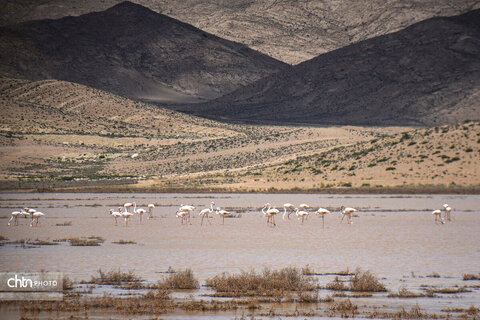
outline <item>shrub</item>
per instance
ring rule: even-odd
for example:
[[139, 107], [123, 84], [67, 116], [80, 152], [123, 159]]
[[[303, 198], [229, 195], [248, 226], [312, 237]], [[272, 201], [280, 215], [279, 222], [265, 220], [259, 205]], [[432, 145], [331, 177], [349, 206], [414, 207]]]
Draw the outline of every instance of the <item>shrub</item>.
[[91, 283], [106, 285], [121, 284], [124, 282], [138, 282], [142, 280], [134, 274], [133, 269], [127, 272], [123, 272], [119, 269], [117, 270], [112, 270], [107, 272], [103, 272], [100, 268], [99, 271], [99, 277], [93, 277], [92, 275]]
[[385, 286], [373, 275], [368, 271], [362, 272], [361, 270], [357, 270], [351, 280], [350, 287], [350, 291], [377, 292], [382, 292], [386, 291]]
[[178, 271], [174, 273], [171, 273], [162, 280], [158, 282], [158, 287], [165, 289], [195, 289], [199, 288], [199, 281], [195, 278], [192, 269], [186, 269], [183, 271]]
[[266, 269], [260, 274], [253, 272], [242, 272], [241, 274], [231, 275], [225, 273], [206, 280], [207, 285], [215, 288], [217, 292], [226, 292], [245, 293], [252, 292], [263, 293], [277, 290], [290, 291], [309, 291], [314, 290], [315, 286], [311, 283], [311, 279], [302, 274], [303, 273], [295, 268], [286, 268], [276, 271], [271, 271], [270, 269]]

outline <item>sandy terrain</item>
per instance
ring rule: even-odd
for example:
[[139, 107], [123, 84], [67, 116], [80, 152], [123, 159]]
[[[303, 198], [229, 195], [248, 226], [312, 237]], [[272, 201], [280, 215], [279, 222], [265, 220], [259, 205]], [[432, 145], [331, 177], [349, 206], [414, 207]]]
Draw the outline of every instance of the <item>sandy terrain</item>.
[[4, 78], [0, 83], [1, 97], [0, 103], [5, 115], [0, 122], [0, 175], [5, 182], [3, 188], [19, 188], [72, 187], [86, 185], [104, 185], [111, 186], [138, 183], [138, 187], [159, 190], [175, 189], [232, 191], [293, 190], [316, 190], [324, 188], [365, 188], [402, 186], [419, 187], [426, 185], [450, 187], [476, 187], [479, 183], [479, 142], [480, 126], [476, 122], [426, 129], [399, 127], [364, 127], [342, 126], [325, 127], [279, 126], [230, 124], [198, 118], [75, 84], [53, 80], [34, 82]]

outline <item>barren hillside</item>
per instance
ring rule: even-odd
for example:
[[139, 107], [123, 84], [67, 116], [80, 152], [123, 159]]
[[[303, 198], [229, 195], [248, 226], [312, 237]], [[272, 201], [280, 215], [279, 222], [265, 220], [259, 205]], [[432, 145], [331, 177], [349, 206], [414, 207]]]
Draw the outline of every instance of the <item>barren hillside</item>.
[[68, 17], [55, 20], [44, 20], [12, 25], [0, 28], [0, 76], [36, 80], [55, 79], [79, 83], [125, 96], [161, 102], [194, 102], [219, 96], [274, 72], [287, 69], [288, 65], [250, 49], [246, 46], [219, 38], [194, 27], [131, 2], [124, 2], [105, 11], [87, 14], [77, 17]]
[[[190, 116], [147, 104], [138, 102], [78, 84], [53, 80], [32, 82], [24, 80], [2, 79], [0, 83], [0, 106], [3, 116], [0, 122], [0, 174], [4, 187], [49, 187], [75, 185], [115, 185], [134, 182], [154, 177], [161, 180], [163, 189], [170, 187], [169, 178], [211, 172], [234, 171], [262, 164], [277, 163], [337, 146], [371, 139], [389, 132], [403, 130], [399, 128], [375, 128], [347, 127], [315, 128], [232, 125]], [[200, 187], [187, 183], [183, 187]]]
[[233, 190], [279, 190], [316, 191], [359, 188], [365, 191], [374, 188], [378, 193], [393, 187], [410, 192], [420, 192], [431, 187], [443, 186], [445, 190], [454, 190], [458, 187], [478, 187], [480, 183], [480, 122], [467, 122], [462, 124], [411, 130], [391, 135], [380, 136], [372, 140], [339, 147], [333, 147], [328, 150], [271, 165], [262, 165], [228, 174], [229, 173], [206, 174], [195, 177], [177, 178], [171, 182], [180, 185], [188, 179], [189, 183]]
[[[135, 2], [158, 12], [163, 13], [223, 38], [242, 43], [287, 63], [296, 64], [314, 57], [320, 54], [334, 50], [359, 41], [399, 30], [417, 22], [436, 16], [448, 16], [463, 13], [480, 7], [479, 0], [389, 0], [319, 1], [309, 0], [305, 1], [283, 0], [250, 1], [246, 0], [234, 1], [215, 1], [135, 0]], [[71, 15], [76, 16], [95, 11], [103, 11], [123, 0], [106, 0], [102, 1], [92, 0], [2, 0], [2, 13], [0, 17], [0, 24], [4, 25], [18, 22], [49, 18], [56, 19]]]
[[480, 38], [480, 9], [459, 16], [430, 19], [416, 24], [398, 32], [366, 40], [319, 56], [285, 71], [274, 74], [217, 99], [198, 105], [180, 107], [181, 110], [208, 117], [223, 117], [227, 119], [257, 122], [269, 121], [279, 123], [314, 124], [329, 125], [333, 124], [378, 125], [433, 125], [453, 123], [465, 120], [480, 119]]

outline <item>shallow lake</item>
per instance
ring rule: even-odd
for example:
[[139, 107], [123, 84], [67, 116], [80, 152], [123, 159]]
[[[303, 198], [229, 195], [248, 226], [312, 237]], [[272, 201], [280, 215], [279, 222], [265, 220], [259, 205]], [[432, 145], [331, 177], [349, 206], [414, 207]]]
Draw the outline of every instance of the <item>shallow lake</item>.
[[[75, 280], [87, 280], [101, 268], [105, 270], [117, 269], [130, 270], [151, 282], [161, 278], [169, 267], [176, 269], [191, 268], [202, 284], [209, 277], [226, 272], [233, 273], [267, 268], [276, 269], [291, 266], [302, 268], [307, 265], [317, 273], [335, 272], [360, 268], [370, 271], [380, 277], [390, 291], [394, 291], [404, 284], [414, 290], [424, 283], [438, 282], [448, 286], [463, 285], [462, 273], [480, 273], [480, 195], [329, 195], [307, 194], [128, 194], [16, 193], [0, 195], [0, 234], [10, 239], [59, 239], [75, 237], [98, 236], [105, 238], [105, 243], [96, 247], [73, 247], [66, 243], [54, 246], [42, 246], [34, 248], [24, 248], [18, 245], [6, 245], [0, 248], [0, 271], [57, 271], [66, 273]], [[108, 211], [131, 201], [144, 208], [150, 203], [155, 203], [154, 219], [146, 220], [146, 213], [141, 224], [138, 216], [133, 216], [127, 228], [121, 219], [116, 227]], [[39, 227], [29, 227], [30, 219], [19, 218], [20, 226], [7, 226], [10, 212], [24, 207], [34, 208], [46, 214]], [[198, 211], [209, 206], [211, 201], [215, 201], [215, 205], [241, 215], [237, 218], [227, 218], [222, 226], [222, 218], [216, 215], [201, 227]], [[282, 220], [283, 206], [287, 201], [296, 205], [307, 202], [313, 210], [303, 225], [293, 214], [290, 219]], [[181, 203], [196, 206], [190, 224], [182, 225], [174, 214]], [[447, 202], [453, 209], [452, 222], [435, 224], [432, 210], [441, 208]], [[261, 208], [267, 201], [282, 211], [276, 218], [277, 227], [268, 227]], [[360, 210], [351, 225], [341, 221], [339, 209], [343, 204]], [[324, 229], [320, 218], [313, 213], [320, 206], [330, 209], [332, 213], [326, 216]], [[469, 306], [479, 297], [477, 288], [473, 295], [467, 295], [462, 305]], [[123, 245], [111, 243], [120, 240], [134, 240], [137, 244]], [[442, 279], [424, 278], [431, 273], [438, 273]], [[56, 226], [68, 221], [72, 221], [71, 226]]]

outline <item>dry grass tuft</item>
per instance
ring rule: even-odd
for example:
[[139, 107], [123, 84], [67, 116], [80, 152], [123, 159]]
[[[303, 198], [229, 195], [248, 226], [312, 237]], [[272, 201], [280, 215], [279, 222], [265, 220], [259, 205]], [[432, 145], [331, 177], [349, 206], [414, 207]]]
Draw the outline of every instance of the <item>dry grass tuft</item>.
[[378, 278], [373, 275], [368, 271], [362, 272], [361, 270], [357, 270], [355, 274], [351, 279], [350, 288], [351, 291], [372, 292], [385, 292], [386, 288], [378, 279]]
[[71, 246], [99, 246], [106, 240], [102, 237], [98, 236], [92, 236], [88, 237], [76, 238], [71, 238], [67, 240], [69, 241]]
[[339, 312], [342, 318], [346, 318], [350, 316], [354, 318], [356, 313], [358, 309], [358, 306], [353, 303], [352, 303], [350, 299], [346, 299], [348, 300], [342, 300], [337, 302], [333, 302], [330, 307], [331, 312]]
[[132, 270], [125, 272], [120, 271], [120, 269], [116, 270], [112, 270], [107, 272], [103, 272], [100, 268], [99, 271], [99, 277], [92, 277], [90, 283], [96, 284], [107, 285], [119, 285], [125, 282], [139, 282], [141, 281], [140, 277], [136, 276]]
[[414, 293], [408, 290], [405, 286], [401, 286], [398, 291], [398, 293], [390, 293], [389, 292], [388, 297], [395, 298], [393, 297], [404, 298], [412, 298], [423, 297], [426, 295], [422, 294]]
[[440, 275], [438, 273], [434, 272], [433, 273], [426, 275], [426, 277], [435, 278], [440, 278]]
[[274, 293], [289, 291], [311, 291], [315, 289], [315, 285], [312, 283], [312, 279], [305, 276], [297, 268], [286, 268], [276, 271], [266, 269], [260, 274], [253, 272], [242, 272], [241, 274], [231, 275], [225, 273], [206, 280], [207, 285], [215, 288], [217, 292], [223, 292], [240, 293], [246, 295], [258, 294], [259, 295], [271, 295]]
[[171, 273], [162, 280], [158, 282], [158, 288], [169, 289], [195, 289], [199, 288], [199, 281], [195, 278], [193, 273], [191, 269], [186, 269], [183, 271], [178, 271], [174, 273]]
[[114, 244], [122, 244], [120, 245], [127, 244], [137, 244], [137, 242], [133, 240], [121, 240], [112, 242]]
[[480, 274], [476, 275], [472, 274], [463, 274], [463, 279], [464, 281], [475, 280], [480, 280]]
[[72, 226], [72, 221], [65, 221], [67, 222], [60, 223], [56, 223], [56, 226]]
[[341, 280], [337, 276], [334, 281], [327, 284], [326, 288], [331, 290], [342, 291], [368, 292], [385, 292], [386, 290], [385, 286], [373, 275], [369, 271], [365, 271], [357, 270], [350, 279], [350, 286], [345, 285], [345, 282]]

